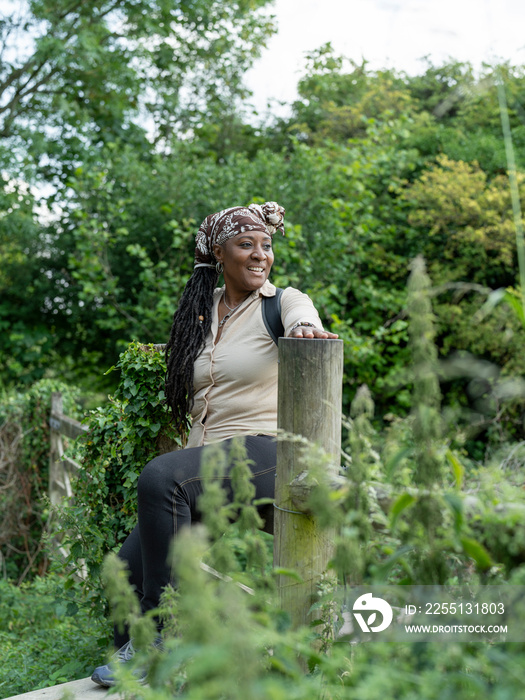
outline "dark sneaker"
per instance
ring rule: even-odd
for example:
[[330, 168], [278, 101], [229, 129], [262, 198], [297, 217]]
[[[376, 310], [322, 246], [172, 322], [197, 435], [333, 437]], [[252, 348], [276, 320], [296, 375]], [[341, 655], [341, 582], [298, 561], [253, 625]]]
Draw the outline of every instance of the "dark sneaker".
[[[91, 676], [91, 680], [98, 685], [105, 687], [111, 687], [116, 684], [115, 671], [117, 664], [126, 663], [132, 659], [136, 652], [131, 640], [125, 644], [114, 654], [110, 663], [96, 668]], [[137, 668], [132, 671], [139, 683], [146, 683], [147, 670], [143, 668]], [[157, 649], [162, 647], [162, 640], [159, 638], [155, 640], [154, 645]]]

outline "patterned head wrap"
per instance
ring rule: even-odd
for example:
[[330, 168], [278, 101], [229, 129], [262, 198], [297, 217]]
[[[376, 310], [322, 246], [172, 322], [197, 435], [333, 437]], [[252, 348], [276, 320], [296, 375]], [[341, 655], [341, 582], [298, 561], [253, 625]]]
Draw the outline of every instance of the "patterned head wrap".
[[213, 253], [214, 244], [220, 245], [230, 238], [247, 231], [262, 231], [272, 236], [277, 229], [284, 235], [284, 220], [285, 209], [274, 202], [267, 202], [262, 205], [251, 204], [247, 207], [234, 207], [223, 210], [206, 217], [202, 223], [196, 236], [195, 261], [195, 267], [207, 266], [214, 267], [216, 260]]

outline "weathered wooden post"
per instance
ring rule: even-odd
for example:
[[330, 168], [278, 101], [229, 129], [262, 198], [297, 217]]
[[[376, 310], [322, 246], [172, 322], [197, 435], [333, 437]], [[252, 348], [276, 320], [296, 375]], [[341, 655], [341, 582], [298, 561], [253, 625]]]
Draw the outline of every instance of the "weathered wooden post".
[[49, 497], [52, 505], [59, 505], [64, 498], [72, 500], [73, 494], [70, 480], [70, 476], [78, 470], [79, 465], [71, 459], [64, 456], [64, 450], [62, 436], [66, 436], [73, 440], [87, 432], [88, 428], [75, 420], [63, 415], [63, 401], [61, 392], [53, 392], [51, 396], [51, 410], [49, 422], [50, 428], [49, 486]]
[[60, 421], [59, 416], [62, 415], [63, 407], [62, 394], [59, 392], [53, 392], [51, 396], [50, 439], [49, 480], [49, 496], [51, 504], [58, 505], [63, 497], [71, 498], [72, 494], [69, 478], [64, 479], [65, 474], [62, 463], [63, 451], [64, 453], [62, 438], [60, 431]]
[[[51, 409], [49, 421], [50, 429], [49, 483], [48, 492], [50, 501], [53, 506], [60, 506], [65, 500], [71, 502], [74, 496], [70, 479], [72, 475], [78, 472], [79, 466], [75, 461], [64, 455], [64, 447], [62, 437], [65, 436], [73, 440], [87, 433], [88, 428], [77, 421], [63, 414], [63, 401], [61, 392], [53, 392], [51, 396]], [[82, 559], [77, 562], [76, 574], [83, 579], [87, 578], [87, 570]], [[55, 536], [53, 540], [59, 553], [64, 557], [68, 557], [68, 552]], [[48, 530], [52, 521], [48, 521]]]
[[340, 466], [343, 353], [343, 340], [279, 338], [278, 414], [278, 429], [282, 434], [278, 441], [274, 533], [274, 567], [296, 570], [302, 581], [283, 575], [277, 577], [282, 609], [289, 613], [294, 626], [309, 623], [309, 610], [316, 597], [318, 584], [333, 553], [332, 533], [320, 530], [315, 520], [294, 497], [292, 484], [305, 470], [303, 445], [287, 435], [300, 436], [318, 445], [331, 457], [328, 469], [336, 475]]

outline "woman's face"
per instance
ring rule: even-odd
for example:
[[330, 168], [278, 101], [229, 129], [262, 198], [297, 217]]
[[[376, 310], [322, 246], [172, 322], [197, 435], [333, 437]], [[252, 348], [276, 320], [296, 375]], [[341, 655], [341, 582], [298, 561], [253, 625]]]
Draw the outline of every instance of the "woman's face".
[[223, 265], [223, 273], [226, 286], [231, 294], [237, 293], [239, 294], [251, 292], [261, 287], [268, 277], [274, 260], [271, 237], [264, 231], [249, 231], [237, 235], [227, 240], [221, 245], [216, 245], [214, 251], [215, 256]]

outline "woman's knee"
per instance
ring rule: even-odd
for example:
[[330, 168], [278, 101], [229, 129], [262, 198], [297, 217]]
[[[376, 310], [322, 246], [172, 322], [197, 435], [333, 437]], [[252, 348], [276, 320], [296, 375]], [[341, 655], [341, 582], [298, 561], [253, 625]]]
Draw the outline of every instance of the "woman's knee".
[[153, 459], [145, 465], [139, 477], [137, 485], [139, 498], [154, 496], [164, 492], [166, 485], [166, 468], [165, 461], [160, 456]]
[[200, 466], [199, 453], [195, 450], [181, 450], [168, 453], [156, 457], [146, 464], [138, 480], [138, 492], [139, 498], [156, 498], [160, 495], [174, 492], [175, 488], [187, 479], [191, 479], [199, 474]]

